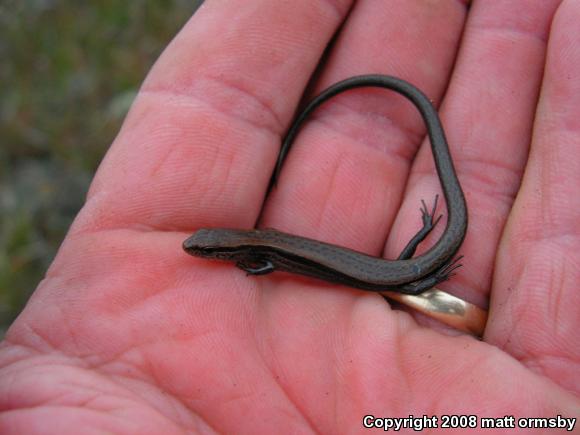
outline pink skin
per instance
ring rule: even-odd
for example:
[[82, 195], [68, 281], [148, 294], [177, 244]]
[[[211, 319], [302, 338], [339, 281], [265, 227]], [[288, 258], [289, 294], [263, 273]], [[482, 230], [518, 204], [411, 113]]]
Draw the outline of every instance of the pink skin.
[[[258, 433], [350, 433], [362, 431], [362, 417], [455, 414], [579, 417], [580, 411], [580, 194], [580, 32], [580, 1], [540, 0], [522, 4], [507, 0], [474, 2], [469, 12], [462, 1], [385, 0], [249, 0], [237, 7], [226, 1], [207, 0], [158, 60], [96, 176], [86, 202], [49, 271], [0, 348], [0, 434], [71, 433], [113, 433], [166, 434], [191, 432]], [[470, 211], [468, 235], [462, 249], [465, 268], [442, 288], [482, 305], [490, 298], [490, 316], [483, 342], [457, 335], [411, 313], [392, 309], [379, 295], [283, 274], [249, 278], [233, 265], [193, 258], [181, 251], [181, 242], [199, 226], [254, 227], [281, 139], [327, 44], [349, 12], [349, 16], [307, 93], [311, 94], [341, 79], [361, 73], [386, 73], [409, 80], [427, 93], [439, 107]], [[338, 97], [317, 112], [298, 139], [259, 224], [377, 254], [395, 257], [420, 224], [420, 199], [430, 200], [440, 191], [422, 121], [409, 102], [385, 90], [356, 90]], [[441, 233], [438, 227], [423, 250]]]

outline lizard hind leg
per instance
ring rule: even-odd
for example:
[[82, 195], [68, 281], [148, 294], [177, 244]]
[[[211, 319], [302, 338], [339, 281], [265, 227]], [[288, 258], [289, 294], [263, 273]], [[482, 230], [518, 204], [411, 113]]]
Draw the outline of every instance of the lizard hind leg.
[[434, 220], [439, 195], [436, 195], [431, 212], [430, 213], [424, 200], [421, 200], [422, 206], [420, 210], [423, 223], [423, 226], [408, 243], [399, 256], [397, 260], [405, 260], [411, 258], [414, 254], [418, 246], [428, 235], [438, 223], [442, 217], [442, 215], [440, 215]]

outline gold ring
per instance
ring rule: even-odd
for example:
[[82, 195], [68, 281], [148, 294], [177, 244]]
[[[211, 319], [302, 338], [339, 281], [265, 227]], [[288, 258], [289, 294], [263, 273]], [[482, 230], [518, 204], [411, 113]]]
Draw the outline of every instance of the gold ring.
[[390, 299], [397, 301], [459, 330], [481, 337], [483, 334], [487, 320], [487, 311], [448, 293], [436, 288], [432, 288], [418, 295], [409, 295], [387, 291], [379, 292], [383, 295]]

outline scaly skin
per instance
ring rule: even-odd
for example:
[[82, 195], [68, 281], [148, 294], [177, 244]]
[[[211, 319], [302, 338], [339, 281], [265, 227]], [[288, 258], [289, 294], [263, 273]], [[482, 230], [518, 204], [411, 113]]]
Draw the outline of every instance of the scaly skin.
[[[579, 214], [580, 156], [578, 152], [580, 68], [580, 2], [543, 0], [527, 4], [524, 12], [519, 2], [474, 2], [468, 13], [463, 2], [401, 1], [382, 8], [383, 0], [297, 0], [291, 1], [247, 0], [242, 8], [225, 1], [207, 0], [154, 66], [121, 131], [95, 177], [88, 199], [43, 281], [0, 347], [0, 434], [158, 433], [363, 433], [362, 416], [478, 415], [482, 416], [579, 416], [580, 370]], [[470, 232], [461, 250], [470, 264], [444, 289], [481, 304], [491, 295], [490, 317], [483, 340], [449, 335], [402, 311], [394, 310], [378, 295], [274, 275], [253, 280], [231, 266], [189, 257], [181, 249], [182, 240], [200, 226], [252, 228], [261, 209], [281, 137], [330, 39], [341, 29], [317, 73], [313, 93], [344, 77], [367, 72], [390, 73], [415, 83], [438, 103], [446, 96], [440, 111], [470, 208]], [[417, 202], [438, 192], [438, 183], [426, 145], [415, 155], [424, 133], [420, 118], [403, 98], [359, 89], [330, 102], [304, 130], [285, 165], [277, 189], [267, 202], [260, 228], [272, 227], [378, 255], [394, 258], [418, 227]]]

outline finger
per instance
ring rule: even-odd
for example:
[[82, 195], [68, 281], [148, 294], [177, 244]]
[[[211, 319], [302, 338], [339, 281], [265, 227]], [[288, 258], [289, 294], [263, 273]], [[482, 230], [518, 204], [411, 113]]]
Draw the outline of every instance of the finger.
[[273, 2], [269, 0], [244, 1], [244, 7], [233, 7], [231, 2], [207, 0], [165, 51], [149, 75], [120, 133], [100, 168], [91, 189], [88, 203], [76, 228], [105, 228], [135, 225], [166, 229], [189, 229], [202, 225], [251, 226], [260, 209], [262, 198], [280, 142], [280, 137], [291, 117], [304, 88], [326, 45], [348, 11], [350, 0], [302, 0], [290, 2]]
[[580, 197], [577, 190], [580, 185], [580, 110], [580, 37], [577, 31], [577, 24], [580, 19], [580, 4], [575, 1], [563, 1], [552, 23], [545, 71], [530, 154], [521, 188], [506, 228], [496, 264], [490, 322], [486, 339], [506, 350], [532, 368], [545, 374], [576, 393], [580, 393], [580, 337], [578, 333], [580, 326], [580, 257], [578, 253], [580, 244]]
[[[382, 250], [387, 231], [398, 207], [411, 161], [425, 131], [423, 123], [416, 109], [400, 95], [380, 89], [356, 89], [340, 95], [319, 108], [302, 131], [290, 153], [273, 196], [267, 207], [263, 224], [332, 242], [377, 255]], [[438, 99], [444, 90], [465, 17], [465, 7], [459, 2], [394, 1], [387, 8], [382, 0], [363, 0], [357, 2], [343, 27], [315, 85], [316, 92], [344, 78], [358, 74], [379, 73], [394, 75], [409, 80], [423, 89], [432, 99]], [[421, 226], [421, 217], [414, 209], [414, 232]]]
[[[497, 245], [519, 184], [527, 156], [533, 121], [533, 114], [542, 75], [546, 41], [552, 16], [558, 2], [541, 0], [527, 5], [525, 15], [516, 2], [473, 2], [461, 45], [461, 50], [440, 112], [457, 172], [467, 199], [469, 214], [469, 224], [466, 238], [460, 252], [465, 255], [464, 268], [455, 278], [441, 286], [457, 295], [482, 306], [486, 306]], [[430, 149], [423, 145], [414, 165], [405, 204], [392, 234], [399, 235], [399, 229], [414, 209], [418, 200], [436, 188], [436, 176]], [[435, 241], [443, 227], [429, 236]]]

